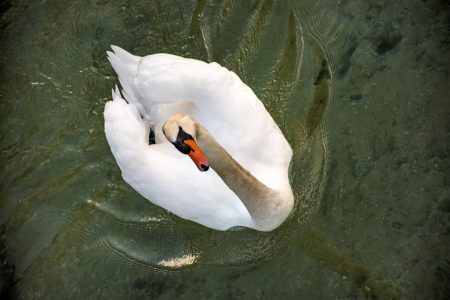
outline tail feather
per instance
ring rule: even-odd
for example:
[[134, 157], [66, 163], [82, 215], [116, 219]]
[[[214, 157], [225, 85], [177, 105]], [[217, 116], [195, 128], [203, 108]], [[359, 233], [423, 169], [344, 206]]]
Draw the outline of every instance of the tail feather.
[[113, 101], [118, 101], [122, 100], [121, 95], [121, 94], [117, 85], [116, 85], [114, 89], [112, 89], [112, 97]]
[[135, 86], [135, 79], [137, 72], [139, 62], [142, 57], [136, 56], [131, 54], [119, 47], [111, 45], [113, 52], [107, 50], [107, 56], [113, 68], [118, 75], [120, 83], [122, 87], [122, 92], [128, 102], [134, 104], [138, 109], [141, 115], [145, 115], [145, 111], [142, 106], [139, 100], [139, 95]]

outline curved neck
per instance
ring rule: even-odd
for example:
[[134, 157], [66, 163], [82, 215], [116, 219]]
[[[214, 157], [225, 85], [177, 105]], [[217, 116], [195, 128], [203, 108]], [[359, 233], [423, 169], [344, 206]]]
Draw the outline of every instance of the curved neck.
[[249, 212], [255, 223], [256, 229], [266, 231], [274, 229], [284, 221], [292, 209], [293, 201], [291, 194], [283, 194], [266, 186], [261, 182], [242, 166], [223, 148], [201, 124], [196, 123], [197, 138], [197, 142], [207, 157], [210, 165], [222, 179], [231, 190], [238, 196]]

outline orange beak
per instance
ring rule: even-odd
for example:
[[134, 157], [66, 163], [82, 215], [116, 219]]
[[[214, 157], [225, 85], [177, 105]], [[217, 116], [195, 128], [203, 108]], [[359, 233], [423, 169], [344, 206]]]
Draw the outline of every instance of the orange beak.
[[209, 165], [208, 160], [205, 155], [201, 150], [195, 140], [191, 139], [186, 139], [188, 140], [184, 140], [184, 143], [188, 145], [191, 149], [190, 153], [188, 153], [189, 156], [195, 164], [200, 171], [206, 171], [209, 169]]

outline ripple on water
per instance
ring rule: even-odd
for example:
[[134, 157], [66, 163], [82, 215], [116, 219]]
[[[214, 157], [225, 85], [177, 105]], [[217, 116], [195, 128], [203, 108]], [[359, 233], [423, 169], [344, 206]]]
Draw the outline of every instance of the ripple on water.
[[[297, 130], [293, 144], [294, 151], [293, 172], [309, 175], [291, 176], [295, 193], [298, 197], [298, 213], [288, 222], [278, 230], [271, 233], [260, 233], [247, 229], [219, 232], [197, 226], [166, 213], [162, 213], [157, 216], [143, 216], [142, 212], [131, 209], [125, 205], [123, 198], [115, 201], [91, 202], [97, 207], [97, 212], [104, 214], [108, 220], [108, 225], [88, 234], [90, 243], [98, 245], [97, 249], [124, 259], [128, 263], [155, 268], [171, 266], [173, 268], [184, 267], [183, 263], [217, 265], [251, 264], [277, 255], [287, 247], [291, 236], [298, 228], [298, 223], [304, 222], [311, 213], [317, 208], [326, 171], [326, 136], [324, 132], [323, 124], [331, 95], [332, 66], [328, 60], [330, 56], [324, 41], [328, 41], [327, 34], [331, 36], [329, 23], [324, 22], [314, 4], [294, 5], [290, 8], [270, 1], [264, 1], [253, 8], [252, 17], [244, 20], [242, 40], [238, 43], [225, 61], [232, 66], [236, 63], [236, 71], [245, 78], [248, 71], [260, 54], [271, 42], [266, 36], [267, 26], [271, 26], [273, 5], [278, 5], [277, 9], [283, 9], [288, 18], [282, 24], [286, 29], [283, 36], [286, 42], [276, 49], [272, 78], [268, 87], [262, 87], [263, 99], [276, 120], [284, 120], [288, 114], [295, 114], [302, 123], [293, 123], [305, 131]], [[203, 31], [195, 32], [195, 24], [191, 23], [191, 35], [204, 41], [198, 46], [208, 48], [207, 43], [214, 42], [216, 38], [206, 22], [202, 21]], [[313, 99], [298, 99], [295, 95], [299, 86], [304, 89], [306, 80], [310, 80], [308, 88]], [[301, 102], [309, 108], [304, 112], [305, 118], [298, 117], [299, 112], [287, 111], [298, 107], [298, 103], [291, 105], [293, 101]], [[315, 56], [315, 65], [303, 61], [304, 50]], [[227, 18], [233, 18], [235, 4], [227, 3]], [[223, 31], [227, 30], [227, 26], [237, 26], [223, 21], [218, 28]], [[209, 47], [207, 50], [214, 59], [214, 47]], [[204, 30], [209, 30], [208, 36], [212, 40], [205, 40]], [[322, 33], [321, 28], [325, 24], [328, 31]], [[198, 6], [198, 10], [206, 10], [205, 6]]]
[[[318, 208], [326, 180], [328, 148], [325, 127], [327, 109], [332, 98], [333, 56], [329, 49], [336, 35], [334, 11], [314, 1], [242, 1], [226, 0], [209, 2], [201, 1], [160, 2], [135, 1], [132, 7], [99, 1], [86, 3], [73, 0], [67, 8], [63, 2], [53, 6], [43, 2], [16, 9], [36, 16], [31, 25], [14, 21], [10, 14], [11, 23], [7, 30], [5, 51], [14, 67], [5, 67], [10, 76], [1, 84], [4, 88], [5, 110], [1, 111], [6, 123], [0, 134], [2, 170], [1, 224], [7, 223], [6, 241], [22, 241], [26, 244], [27, 230], [37, 224], [43, 224], [59, 219], [52, 232], [40, 231], [43, 240], [50, 241], [37, 259], [31, 262], [22, 258], [30, 253], [33, 245], [23, 245], [23, 250], [12, 254], [25, 275], [18, 285], [25, 293], [52, 289], [45, 282], [63, 272], [72, 279], [61, 290], [89, 280], [89, 270], [96, 275], [109, 268], [113, 259], [115, 270], [123, 271], [120, 266], [127, 266], [126, 276], [133, 277], [136, 270], [168, 271], [207, 266], [246, 266], [278, 256], [285, 251], [296, 232]], [[104, 104], [117, 80], [104, 55], [110, 44], [116, 44], [138, 54], [167, 52], [221, 63], [236, 72], [259, 96], [287, 138], [294, 151], [290, 177], [296, 200], [295, 210], [289, 220], [273, 232], [263, 233], [243, 228], [222, 232], [212, 230], [179, 218], [145, 200], [123, 182], [104, 138], [102, 113]], [[18, 50], [34, 64], [13, 55]], [[13, 39], [11, 35], [19, 33], [22, 39]], [[58, 291], [52, 290], [47, 295], [60, 295]], [[86, 276], [71, 273], [74, 268]], [[27, 47], [30, 39], [36, 47]], [[83, 10], [70, 9], [79, 5]], [[25, 117], [28, 121], [18, 122]]]

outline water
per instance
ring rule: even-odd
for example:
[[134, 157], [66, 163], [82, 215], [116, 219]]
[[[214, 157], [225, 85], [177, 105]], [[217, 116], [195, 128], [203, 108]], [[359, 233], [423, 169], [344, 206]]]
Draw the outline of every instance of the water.
[[[448, 3], [435, 1], [408, 1], [392, 3], [388, 1], [205, 1], [192, 1], [15, 1], [2, 4], [0, 133], [1, 181], [0, 221], [2, 230], [2, 296], [21, 298], [77, 299], [84, 298], [133, 299], [144, 298], [295, 299], [361, 298], [365, 297], [423, 299], [448, 297], [450, 275], [448, 233], [449, 218], [448, 159], [448, 54]], [[111, 90], [118, 81], [104, 55], [112, 43], [139, 55], [164, 52], [210, 61], [216, 61], [236, 72], [258, 95], [282, 130], [294, 150], [290, 174], [297, 205], [288, 221], [270, 234], [247, 229], [225, 232], [218, 232], [179, 218], [145, 200], [124, 183], [104, 137], [102, 112]]]

